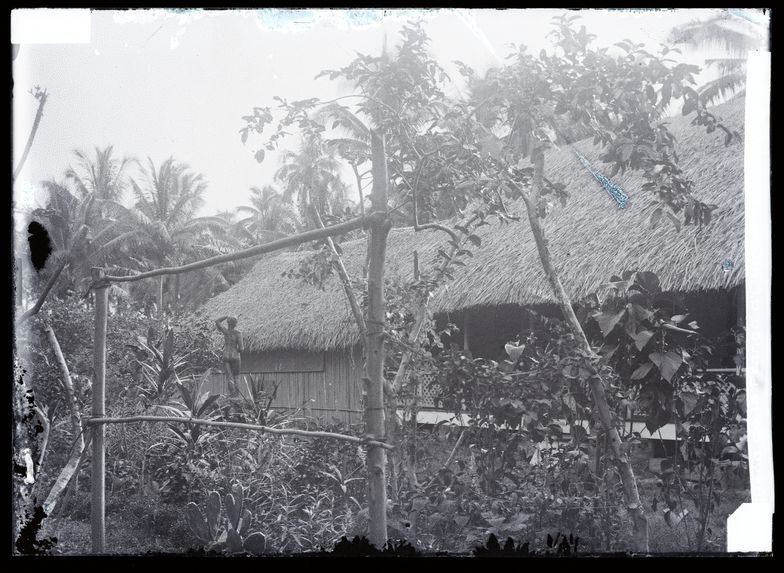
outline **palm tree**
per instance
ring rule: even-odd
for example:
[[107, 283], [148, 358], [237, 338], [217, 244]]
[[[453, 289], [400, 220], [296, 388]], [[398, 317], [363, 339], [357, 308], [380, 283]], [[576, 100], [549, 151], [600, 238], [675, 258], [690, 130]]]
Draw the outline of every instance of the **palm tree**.
[[[107, 249], [117, 248], [124, 254], [125, 262], [140, 270], [164, 266], [180, 266], [188, 260], [197, 260], [222, 253], [234, 246], [227, 232], [228, 224], [220, 217], [195, 217], [197, 210], [202, 206], [206, 183], [200, 174], [193, 173], [187, 165], [171, 157], [158, 167], [149, 159], [142, 186], [132, 179], [131, 183], [136, 201], [134, 209], [126, 209], [115, 225], [117, 231], [112, 239], [103, 246]], [[165, 282], [163, 276], [158, 286], [157, 303], [160, 311], [163, 307]], [[176, 309], [180, 296], [180, 276], [175, 274], [173, 300]], [[189, 276], [189, 281], [196, 279]]]
[[749, 51], [761, 49], [767, 46], [768, 31], [765, 27], [735, 15], [728, 10], [705, 20], [697, 20], [680, 25], [671, 30], [668, 40], [672, 43], [680, 45], [687, 45], [693, 48], [720, 48], [725, 52], [723, 57], [706, 59], [705, 64], [719, 71], [719, 77], [706, 83], [699, 90], [704, 105], [712, 104], [728, 95], [735, 98], [745, 93], [747, 56]]
[[113, 201], [118, 202], [122, 200], [128, 186], [126, 175], [127, 167], [132, 163], [131, 159], [124, 157], [120, 159], [114, 158], [114, 147], [110, 145], [102, 149], [95, 146], [95, 157], [91, 158], [82, 150], [74, 150], [77, 160], [76, 166], [70, 166], [66, 172], [66, 177], [75, 183], [78, 194], [83, 198], [91, 194], [95, 196], [98, 201]]
[[327, 139], [325, 143], [329, 150], [333, 151], [350, 165], [354, 174], [359, 198], [360, 213], [364, 216], [364, 189], [369, 184], [364, 182], [365, 178], [372, 172], [368, 169], [360, 173], [361, 166], [368, 164], [370, 160], [370, 151], [371, 130], [360, 118], [346, 107], [335, 103], [330, 103], [321, 108], [315, 116], [318, 120], [326, 122], [332, 121], [332, 127], [341, 129], [344, 133], [344, 137], [335, 137]]
[[250, 205], [245, 205], [238, 207], [238, 211], [249, 215], [238, 222], [248, 233], [255, 242], [264, 242], [295, 233], [300, 230], [300, 222], [296, 207], [289, 197], [280, 193], [277, 189], [270, 185], [265, 185], [261, 188], [255, 187], [250, 188]]
[[333, 213], [338, 193], [344, 188], [339, 184], [338, 163], [331, 150], [326, 147], [321, 140], [315, 137], [303, 140], [299, 153], [287, 151], [282, 158], [282, 165], [274, 177], [284, 185], [283, 198], [289, 200], [295, 198], [302, 220], [306, 222], [306, 229], [314, 226], [308, 212], [312, 205], [322, 214]]
[[[90, 267], [96, 263], [96, 248], [90, 235], [82, 239], [78, 244], [74, 244], [74, 240], [82, 226], [88, 226], [88, 233], [92, 231], [91, 225], [96, 224], [93, 215], [94, 195], [81, 199], [70, 189], [67, 181], [57, 181], [53, 179], [40, 183], [48, 195], [45, 207], [32, 210], [30, 219], [44, 222], [53, 247], [52, 261], [71, 252], [71, 261], [62, 274], [52, 294], [58, 296], [69, 291], [75, 291], [90, 275]], [[47, 263], [47, 269], [51, 264]], [[52, 269], [57, 265], [51, 265]]]
[[62, 279], [62, 284], [57, 288], [58, 292], [76, 288], [89, 279], [91, 265], [107, 266], [113, 253], [101, 246], [113, 236], [112, 220], [128, 187], [127, 170], [132, 160], [115, 156], [112, 145], [103, 148], [95, 147], [94, 158], [81, 150], [74, 150], [77, 162], [66, 170], [64, 181], [50, 180], [41, 183], [48, 196], [45, 207], [32, 212], [37, 218], [45, 218], [57, 251], [68, 252], [72, 247], [72, 239], [82, 225], [86, 225], [89, 230], [86, 240], [81, 243]]

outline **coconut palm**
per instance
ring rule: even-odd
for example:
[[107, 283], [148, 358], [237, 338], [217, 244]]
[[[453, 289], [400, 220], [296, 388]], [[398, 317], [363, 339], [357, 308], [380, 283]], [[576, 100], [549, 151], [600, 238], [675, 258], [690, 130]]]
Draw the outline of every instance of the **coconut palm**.
[[95, 196], [98, 201], [121, 201], [128, 187], [127, 169], [133, 160], [125, 157], [119, 159], [114, 156], [114, 147], [110, 145], [102, 149], [95, 146], [95, 157], [91, 158], [84, 150], [74, 150], [77, 160], [76, 164], [68, 168], [66, 172], [66, 177], [74, 182], [79, 196], [83, 198], [91, 194]]
[[350, 165], [354, 174], [359, 198], [360, 213], [364, 215], [364, 192], [367, 185], [365, 178], [372, 173], [369, 168], [362, 172], [362, 166], [366, 166], [370, 160], [371, 151], [370, 146], [371, 130], [359, 117], [346, 107], [333, 102], [322, 107], [315, 116], [317, 120], [327, 123], [332, 122], [333, 129], [339, 128], [343, 136], [329, 138], [325, 142], [328, 149], [333, 151]]
[[[44, 223], [52, 243], [53, 253], [51, 260], [55, 261], [70, 253], [70, 263], [63, 272], [52, 294], [57, 296], [68, 291], [73, 291], [90, 276], [90, 267], [94, 265], [97, 259], [90, 225], [95, 223], [93, 215], [94, 195], [90, 194], [87, 198], [81, 199], [70, 189], [67, 181], [57, 181], [54, 179], [40, 183], [49, 196], [44, 207], [33, 210], [30, 214], [30, 219]], [[75, 238], [83, 226], [88, 226], [88, 235], [75, 244]], [[58, 265], [47, 262], [47, 268], [54, 268]]]
[[[237, 247], [227, 233], [228, 224], [220, 217], [195, 217], [196, 213], [203, 203], [206, 184], [201, 174], [193, 173], [187, 165], [171, 157], [157, 167], [150, 158], [141, 187], [134, 179], [131, 183], [136, 201], [134, 208], [125, 210], [115, 223], [115, 236], [103, 246], [107, 249], [117, 248], [122, 252], [126, 265], [142, 270], [165, 266], [179, 266], [190, 260], [198, 260], [226, 252]], [[162, 308], [166, 281], [162, 278], [158, 286], [157, 305]], [[180, 285], [179, 274], [173, 277], [174, 288], [173, 299], [176, 304], [180, 297]], [[209, 273], [213, 283], [219, 270], [213, 269]], [[193, 276], [188, 276], [189, 282], [200, 282]]]
[[312, 228], [314, 224], [308, 212], [312, 205], [322, 214], [333, 213], [340, 202], [340, 194], [346, 187], [339, 182], [338, 163], [333, 152], [318, 137], [311, 137], [302, 141], [299, 152], [286, 152], [283, 156], [282, 165], [274, 177], [284, 185], [283, 197], [288, 200], [295, 199], [299, 210], [301, 220], [306, 221], [306, 228]]
[[296, 207], [289, 197], [280, 193], [277, 189], [270, 185], [265, 185], [261, 188], [255, 187], [250, 188], [250, 205], [245, 205], [238, 207], [238, 211], [249, 215], [238, 222], [255, 242], [264, 242], [295, 233], [300, 229], [300, 222]]
[[72, 239], [83, 224], [88, 227], [87, 238], [78, 246], [79, 252], [73, 256], [57, 290], [74, 289], [89, 279], [91, 266], [105, 266], [111, 261], [112, 252], [102, 248], [103, 243], [112, 238], [113, 228], [111, 223], [118, 210], [123, 208], [119, 204], [128, 187], [127, 169], [133, 160], [126, 158], [117, 158], [111, 145], [104, 148], [95, 147], [93, 158], [80, 149], [75, 150], [76, 163], [65, 171], [65, 181], [49, 180], [41, 183], [48, 196], [45, 207], [34, 212], [36, 217], [45, 218], [57, 251], [65, 253], [72, 248]]
[[745, 93], [747, 55], [750, 50], [764, 49], [767, 45], [768, 30], [761, 25], [735, 15], [728, 10], [723, 13], [704, 20], [697, 20], [680, 25], [672, 29], [668, 38], [671, 43], [689, 46], [693, 48], [720, 48], [726, 54], [722, 57], [706, 59], [705, 64], [719, 71], [719, 77], [706, 83], [699, 90], [701, 98], [706, 105], [722, 99], [727, 95], [734, 98]]

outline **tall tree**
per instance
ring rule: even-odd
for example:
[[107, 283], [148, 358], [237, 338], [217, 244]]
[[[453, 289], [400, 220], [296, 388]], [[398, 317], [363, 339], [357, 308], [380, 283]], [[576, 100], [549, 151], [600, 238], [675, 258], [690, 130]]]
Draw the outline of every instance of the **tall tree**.
[[677, 26], [671, 30], [668, 39], [671, 44], [688, 46], [695, 49], [719, 49], [723, 51], [723, 55], [705, 60], [706, 65], [718, 71], [720, 76], [700, 87], [699, 92], [704, 104], [709, 105], [727, 97], [739, 97], [745, 93], [746, 77], [746, 63], [749, 51], [767, 48], [768, 30], [763, 26], [726, 10], [719, 14], [706, 19], [696, 20]]
[[309, 214], [309, 210], [313, 205], [320, 214], [332, 214], [345, 198], [341, 196], [345, 187], [341, 184], [338, 172], [338, 163], [331, 151], [326, 148], [319, 134], [309, 134], [301, 139], [300, 149], [296, 152], [287, 152], [283, 155], [282, 164], [274, 177], [284, 185], [284, 198], [295, 200], [299, 210], [301, 220], [306, 222], [307, 228], [314, 228]]
[[[596, 415], [607, 435], [622, 480], [626, 504], [635, 527], [637, 550], [648, 551], [648, 524], [628, 455], [624, 452], [608, 397], [608, 382], [613, 376], [589, 343], [559, 277], [558, 262], [553, 259], [542, 222], [547, 213], [550, 198], [567, 199], [568, 190], [546, 178], [546, 150], [554, 145], [572, 146], [574, 133], [589, 131], [604, 152], [600, 159], [612, 166], [610, 177], [629, 169], [641, 172], [646, 180], [641, 189], [652, 194], [655, 206], [653, 225], [665, 215], [679, 230], [682, 224], [707, 224], [714, 207], [703, 203], [692, 192], [692, 185], [678, 166], [675, 141], [661, 117], [673, 99], [684, 98], [683, 114], [697, 113], [696, 124], [707, 126], [709, 132], [719, 127], [725, 132], [727, 145], [737, 136], [707, 110], [698, 93], [690, 87], [699, 68], [666, 59], [649, 53], [644, 46], [627, 40], [616, 44], [616, 52], [591, 46], [594, 37], [584, 27], [576, 28], [577, 15], [554, 17], [554, 48], [549, 54], [544, 49], [535, 57], [522, 46], [510, 55], [509, 63], [488, 78], [480, 97], [468, 103], [465, 116], [476, 122], [463, 133], [458, 145], [470, 153], [476, 148], [475, 160], [465, 160], [475, 172], [475, 188], [496, 191], [503, 210], [503, 196], [522, 199], [546, 278], [585, 362], [580, 378], [592, 394]], [[603, 183], [621, 207], [626, 207], [627, 196], [607, 177]], [[480, 82], [467, 67], [462, 68], [469, 81]], [[562, 128], [565, 124], [574, 127], [572, 133]], [[579, 168], [578, 153], [574, 164]]]
[[237, 222], [250, 233], [255, 241], [262, 242], [296, 233], [301, 225], [296, 207], [289, 197], [280, 193], [276, 188], [270, 185], [265, 185], [261, 188], [255, 187], [250, 188], [250, 205], [245, 205], [238, 207], [238, 211], [249, 215]]
[[[131, 181], [136, 202], [134, 208], [124, 210], [123, 214], [114, 222], [115, 236], [104, 245], [105, 249], [117, 248], [123, 253], [126, 264], [139, 270], [147, 270], [155, 267], [180, 265], [189, 260], [197, 260], [225, 252], [228, 238], [226, 221], [218, 217], [195, 217], [196, 213], [203, 204], [206, 184], [202, 175], [193, 172], [186, 163], [179, 162], [172, 157], [166, 160], [158, 168], [150, 158], [141, 185], [134, 180]], [[170, 302], [178, 303], [180, 292], [179, 275], [175, 275], [171, 289], [167, 287], [163, 278], [157, 286], [157, 304], [160, 310], [164, 302], [164, 293], [171, 290]], [[213, 284], [217, 276], [211, 276]]]

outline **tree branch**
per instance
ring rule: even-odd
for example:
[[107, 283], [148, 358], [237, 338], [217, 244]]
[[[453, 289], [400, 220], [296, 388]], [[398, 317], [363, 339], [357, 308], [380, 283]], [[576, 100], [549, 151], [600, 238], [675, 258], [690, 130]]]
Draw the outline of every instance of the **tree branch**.
[[[347, 297], [355, 320], [363, 340], [363, 342], [367, 334], [367, 327], [362, 312], [351, 284], [351, 280], [348, 274], [342, 258], [338, 252], [331, 237], [325, 239], [333, 257], [333, 261], [344, 288]], [[311, 214], [318, 229], [325, 229], [324, 225], [319, 213], [315, 206], [311, 205]]]
[[452, 240], [456, 243], [459, 243], [457, 234], [452, 230], [442, 225], [435, 223], [420, 224], [418, 220], [418, 211], [417, 190], [420, 174], [425, 162], [422, 162], [419, 169], [417, 171], [417, 176], [413, 187], [401, 173], [400, 175], [404, 180], [411, 190], [412, 194], [412, 204], [414, 231], [420, 231], [430, 229], [439, 230], [449, 235]]

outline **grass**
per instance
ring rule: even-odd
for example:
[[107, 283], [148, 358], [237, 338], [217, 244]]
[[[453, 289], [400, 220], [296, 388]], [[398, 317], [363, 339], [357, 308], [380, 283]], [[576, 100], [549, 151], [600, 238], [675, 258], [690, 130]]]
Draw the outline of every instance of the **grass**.
[[[696, 540], [700, 526], [695, 516], [693, 507], [686, 507], [691, 512], [681, 522], [674, 527], [670, 527], [665, 520], [660, 506], [658, 512], [648, 511], [650, 547], [651, 553], [665, 553], [692, 552], [696, 551]], [[726, 531], [727, 518], [743, 503], [751, 501], [749, 489], [725, 493], [720, 504], [716, 507], [708, 525], [703, 552], [726, 552], [727, 548]], [[655, 484], [642, 482], [641, 487], [641, 496], [647, 505], [652, 500], [656, 488]]]

